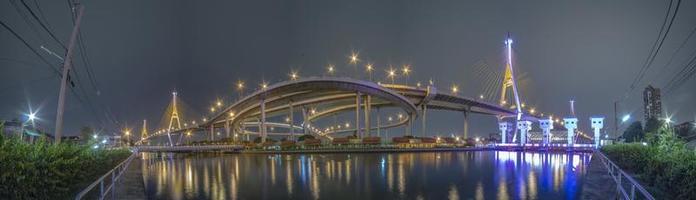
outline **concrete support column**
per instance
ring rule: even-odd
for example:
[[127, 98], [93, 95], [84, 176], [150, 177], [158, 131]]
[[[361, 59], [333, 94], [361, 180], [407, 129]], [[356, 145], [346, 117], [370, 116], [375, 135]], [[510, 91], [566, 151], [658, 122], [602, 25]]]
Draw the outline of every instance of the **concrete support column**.
[[310, 134], [310, 129], [311, 121], [309, 119], [309, 112], [310, 112], [308, 108], [307, 107], [303, 107], [302, 112], [303, 118], [304, 130], [303, 128], [304, 132], [305, 135]]
[[517, 127], [519, 131], [520, 129], [520, 144], [521, 146], [525, 146], [527, 141], [527, 136], [529, 129], [530, 131], [532, 127], [530, 121], [526, 121], [525, 120], [521, 121], [518, 121], [517, 123]]
[[360, 111], [361, 95], [363, 95], [359, 92], [357, 92], [356, 95], [355, 102], [356, 106], [355, 115], [356, 119], [355, 120], [356, 136], [360, 138], [364, 138], [363, 137], [360, 127]]
[[592, 117], [590, 118], [591, 122], [591, 127], [593, 128], [594, 132], [594, 138], [595, 148], [599, 148], [600, 146], [601, 135], [600, 131], [603, 127], [603, 125], [604, 117]]
[[577, 118], [573, 117], [569, 118], [564, 118], [564, 125], [567, 130], [567, 143], [568, 147], [572, 147], [573, 143], [574, 145], [575, 130], [577, 127]]
[[539, 120], [539, 125], [543, 132], [542, 136], [543, 140], [542, 142], [543, 146], [549, 146], [550, 142], [551, 135], [551, 131], [554, 127], [553, 126], [553, 122], [551, 118], [547, 119], [543, 119]]
[[225, 127], [226, 137], [229, 138], [230, 136], [230, 132], [231, 130], [230, 125], [230, 121], [229, 119], [225, 121], [225, 125], [224, 129]]
[[367, 137], [370, 137], [371, 135], [370, 117], [371, 109], [371, 96], [367, 95], [366, 94], [364, 101], [364, 106], [365, 130], [364, 132]]
[[411, 136], [412, 136], [412, 123], [415, 117], [414, 114], [410, 113], [409, 113], [406, 130], [406, 135]]
[[288, 124], [290, 125], [290, 140], [293, 140], [294, 138], [295, 127], [294, 126], [294, 110], [293, 103], [291, 100], [289, 103], [289, 117], [288, 115], [289, 120]]
[[509, 123], [501, 120], [499, 123], [499, 129], [501, 132], [501, 143], [505, 144], [506, 142], [507, 144], [507, 134], [510, 129], [512, 125], [512, 124]]
[[266, 141], [267, 136], [266, 127], [266, 122], [265, 103], [265, 98], [261, 98], [260, 101], [260, 116], [261, 114], [260, 123], [260, 129], [261, 139], [261, 143], [265, 143]]
[[464, 111], [463, 114], [464, 118], [463, 125], [463, 135], [464, 139], [468, 139], [469, 125], [468, 114], [469, 116], [469, 111]]
[[377, 136], [380, 137], [381, 137], [381, 121], [380, 110], [378, 106], [377, 109], [376, 117], [377, 123]]
[[209, 134], [210, 138], [209, 136], [210, 141], [213, 141], [214, 139], [214, 126], [215, 125], [211, 124], [210, 129], [210, 136]]
[[421, 117], [422, 127], [421, 136], [424, 137], [426, 136], [426, 119], [427, 107], [426, 105], [422, 105], [421, 112]]

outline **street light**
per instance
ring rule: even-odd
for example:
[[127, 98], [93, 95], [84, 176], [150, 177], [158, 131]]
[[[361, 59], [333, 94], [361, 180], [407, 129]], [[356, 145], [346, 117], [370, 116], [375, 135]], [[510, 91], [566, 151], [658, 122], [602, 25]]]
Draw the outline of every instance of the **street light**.
[[358, 57], [359, 55], [359, 53], [355, 52], [351, 52], [351, 55], [349, 57], [351, 65], [352, 64], [356, 64], [360, 61]]
[[457, 94], [458, 92], [458, 86], [455, 84], [454, 83], [451, 87], [451, 90], [453, 94]]
[[407, 85], [408, 83], [409, 75], [411, 71], [410, 65], [404, 65], [402, 68], [402, 72], [405, 78], [406, 82]]
[[366, 67], [366, 71], [368, 72], [369, 76], [369, 80], [372, 81], [372, 75], [373, 69], [374, 71], [373, 64], [371, 63], [367, 63], [365, 67]]
[[621, 120], [622, 122], [622, 123], [627, 121], [631, 118], [630, 114], [627, 114], [623, 116]]
[[299, 77], [298, 72], [296, 71], [291, 71], [290, 75], [289, 75], [291, 79], [292, 81], [293, 79], [293, 81], [298, 79]]
[[394, 79], [396, 75], [396, 70], [390, 67], [391, 68], [387, 71], [387, 75], [391, 80], [392, 84], [394, 84]]
[[335, 70], [335, 66], [333, 64], [329, 64], [327, 67], [327, 71], [329, 75], [334, 75]]

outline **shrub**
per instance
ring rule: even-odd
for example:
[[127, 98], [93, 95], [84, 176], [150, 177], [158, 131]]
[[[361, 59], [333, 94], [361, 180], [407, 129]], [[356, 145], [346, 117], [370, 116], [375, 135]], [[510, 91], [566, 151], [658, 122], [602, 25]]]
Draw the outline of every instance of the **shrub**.
[[652, 187], [658, 190], [660, 194], [670, 196], [666, 199], [696, 199], [696, 151], [686, 148], [683, 142], [674, 135], [669, 128], [661, 128], [651, 139], [651, 145], [647, 146], [642, 144], [635, 143], [611, 145], [603, 147], [602, 150], [609, 158], [626, 171], [638, 175], [638, 179], [645, 183], [648, 187]]
[[15, 138], [6, 138], [0, 132], [0, 199], [29, 199], [70, 198], [131, 154], [127, 149], [115, 150], [93, 149], [86, 145], [81, 145], [62, 143], [57, 145], [51, 144], [44, 138], [40, 139], [34, 144], [30, 144]]

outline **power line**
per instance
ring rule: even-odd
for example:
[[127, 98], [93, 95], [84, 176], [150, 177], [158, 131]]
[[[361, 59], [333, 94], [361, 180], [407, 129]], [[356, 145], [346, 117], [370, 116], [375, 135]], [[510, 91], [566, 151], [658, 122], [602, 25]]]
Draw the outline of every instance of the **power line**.
[[661, 70], [657, 77], [653, 78], [655, 79], [653, 80], [662, 78], [663, 75], [667, 72], [666, 68], [670, 65], [671, 65], [674, 60], [674, 59], [679, 52], [684, 48], [690, 39], [696, 32], [696, 25], [691, 31], [689, 35], [687, 36], [679, 47], [674, 52], [670, 57], [668, 61], [662, 68], [664, 70]]
[[[643, 66], [634, 80], [631, 84], [624, 98], [626, 98], [629, 92], [631, 92], [642, 79], [654, 60], [657, 55], [658, 55], [663, 43], [667, 36], [669, 32], [680, 7], [681, 0], [677, 0], [677, 4], [668, 25], [667, 20], [669, 19], [669, 15], [672, 9], [673, 0], [670, 0], [668, 7], [661, 29], [655, 42], [654, 42], [650, 52]], [[665, 30], [665, 25], [667, 27]]]
[[37, 16], [33, 11], [26, 3], [24, 0], [20, 0], [20, 1], [23, 5], [29, 12], [33, 18], [37, 20], [39, 24], [51, 37], [54, 41], [55, 41], [65, 50], [67, 49], [63, 43], [54, 35], [52, 31], [48, 29], [48, 28]]
[[62, 76], [56, 67], [43, 57], [23, 38], [3, 21], [1, 19], [0, 21], [0, 25], [1, 25], [6, 29], [9, 31], [18, 39], [29, 49], [46, 64], [50, 67], [52, 71], [54, 71], [56, 75], [60, 78], [62, 77]]

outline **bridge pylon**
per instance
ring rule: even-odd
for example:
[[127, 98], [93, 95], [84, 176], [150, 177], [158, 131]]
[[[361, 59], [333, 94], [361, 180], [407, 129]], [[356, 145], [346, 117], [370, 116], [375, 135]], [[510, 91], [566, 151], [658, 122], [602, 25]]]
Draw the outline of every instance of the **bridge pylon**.
[[167, 134], [170, 145], [171, 146], [173, 146], [173, 144], [171, 136], [171, 131], [173, 130], [177, 130], [181, 129], [181, 124], [177, 108], [177, 92], [175, 91], [173, 92], [172, 93], [172, 112], [170, 118], [169, 125], [167, 129]]
[[147, 126], [147, 121], [145, 118], [143, 121], [143, 126], [141, 132], [141, 140], [143, 140], [148, 137]]

